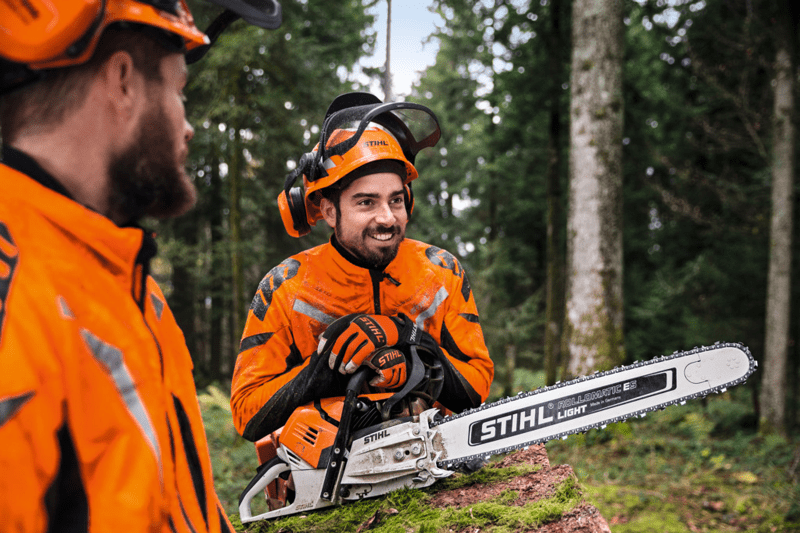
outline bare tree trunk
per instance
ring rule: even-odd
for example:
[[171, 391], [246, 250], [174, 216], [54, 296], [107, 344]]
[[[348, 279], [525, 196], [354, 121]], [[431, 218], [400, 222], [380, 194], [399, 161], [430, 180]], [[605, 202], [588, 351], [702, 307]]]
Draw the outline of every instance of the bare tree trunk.
[[[222, 377], [223, 356], [230, 350], [224, 350], [222, 341], [223, 321], [226, 314], [224, 304], [225, 298], [223, 292], [228, 285], [226, 271], [227, 258], [222, 253], [221, 249], [224, 238], [223, 223], [223, 206], [219, 205], [211, 209], [210, 228], [211, 269], [210, 276], [212, 280], [209, 287], [210, 295], [209, 340], [209, 374], [212, 379], [218, 379]], [[222, 198], [222, 183], [219, 171], [219, 163], [218, 150], [215, 145], [213, 149], [214, 156], [212, 160], [210, 175], [210, 197], [216, 199]]]
[[567, 299], [563, 345], [568, 359], [568, 373], [572, 375], [586, 374], [596, 369], [609, 368], [624, 361], [622, 273], [622, 164], [623, 99], [622, 92], [623, 31], [621, 0], [573, 0], [571, 100], [570, 200], [567, 233]]
[[764, 362], [764, 370], [760, 395], [761, 415], [760, 426], [762, 431], [786, 434], [787, 430], [786, 418], [787, 370], [790, 318], [792, 240], [793, 226], [793, 188], [795, 129], [793, 122], [794, 106], [794, 94], [791, 21], [778, 21], [776, 64], [772, 160], [772, 208], [766, 316], [766, 332]]
[[502, 397], [511, 397], [514, 393], [514, 376], [516, 367], [517, 351], [516, 343], [512, 340], [506, 345], [505, 352], [505, 374], [503, 380], [503, 386]]
[[553, 3], [551, 7], [551, 25], [547, 41], [549, 57], [550, 99], [550, 126], [548, 138], [548, 158], [546, 190], [547, 201], [546, 260], [547, 264], [544, 356], [545, 360], [545, 383], [550, 385], [556, 382], [561, 356], [561, 330], [563, 322], [564, 296], [563, 262], [560, 233], [562, 213], [561, 205], [562, 195], [560, 180], [561, 157], [560, 153], [561, 125], [560, 97], [562, 80], [561, 51], [562, 44], [561, 31], [560, 3]]
[[390, 58], [391, 44], [392, 5], [392, 0], [387, 0], [387, 31], [385, 68], [383, 77], [381, 81], [382, 89], [384, 93], [384, 102], [388, 102], [393, 101], [391, 66]]
[[[204, 368], [205, 364], [204, 355], [199, 349], [198, 337], [195, 325], [196, 315], [197, 284], [195, 267], [192, 260], [182, 258], [173, 262], [173, 271], [172, 280], [173, 290], [169, 299], [169, 303], [178, 324], [183, 332], [187, 347], [192, 357], [195, 367]], [[188, 257], [195, 259], [194, 249], [198, 241], [198, 216], [195, 210], [173, 221], [176, 235], [180, 240], [192, 250]]]
[[228, 177], [230, 185], [230, 212], [229, 216], [231, 255], [231, 274], [233, 295], [232, 302], [233, 307], [231, 325], [230, 339], [239, 339], [242, 333], [246, 311], [244, 304], [244, 277], [242, 257], [241, 228], [241, 191], [242, 155], [241, 138], [238, 126], [235, 126]]

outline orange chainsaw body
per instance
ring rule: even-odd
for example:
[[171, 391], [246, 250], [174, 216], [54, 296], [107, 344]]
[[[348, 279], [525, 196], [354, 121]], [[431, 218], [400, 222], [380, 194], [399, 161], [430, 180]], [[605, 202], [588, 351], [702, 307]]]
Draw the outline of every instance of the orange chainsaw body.
[[[290, 417], [285, 426], [256, 442], [256, 450], [260, 464], [264, 464], [276, 456], [278, 446], [283, 445], [309, 464], [315, 468], [326, 468], [325, 461], [334, 442], [338, 429], [338, 424], [341, 418], [344, 397], [334, 397], [322, 399], [316, 402], [309, 403], [296, 409]], [[374, 393], [360, 397], [374, 401], [380, 401], [390, 397], [392, 393]]]

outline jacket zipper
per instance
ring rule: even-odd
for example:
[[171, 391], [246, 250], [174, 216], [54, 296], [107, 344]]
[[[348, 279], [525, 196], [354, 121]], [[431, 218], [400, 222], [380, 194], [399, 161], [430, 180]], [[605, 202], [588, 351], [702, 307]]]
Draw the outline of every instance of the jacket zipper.
[[380, 292], [380, 283], [385, 280], [387, 280], [397, 287], [402, 283], [383, 271], [371, 269], [369, 270], [372, 282], [373, 290], [374, 314], [381, 315]]
[[373, 296], [374, 314], [379, 315], [381, 314], [380, 293], [380, 284], [383, 279], [383, 272], [378, 270], [370, 269], [369, 271], [372, 282], [373, 290]]

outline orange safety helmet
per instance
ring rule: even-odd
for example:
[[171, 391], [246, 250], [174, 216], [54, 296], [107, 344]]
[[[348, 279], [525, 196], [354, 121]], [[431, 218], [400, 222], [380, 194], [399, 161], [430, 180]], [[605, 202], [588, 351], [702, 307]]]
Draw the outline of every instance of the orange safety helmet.
[[51, 0], [6, 0], [0, 4], [0, 55], [10, 61], [24, 64], [35, 70], [63, 67], [83, 63], [90, 58], [104, 29], [111, 24], [119, 22], [130, 22], [159, 28], [181, 37], [187, 50], [209, 43], [208, 37], [195, 26], [192, 16], [184, 0], [169, 1], [149, 0], [72, 0], [55, 2]]
[[[337, 97], [329, 108], [321, 131], [320, 140], [312, 152], [303, 155], [294, 171], [287, 176], [283, 190], [278, 197], [278, 206], [285, 229], [290, 236], [299, 237], [309, 233], [316, 222], [323, 218], [320, 208], [321, 191], [333, 185], [354, 171], [369, 163], [384, 160], [394, 160], [405, 166], [405, 176], [401, 175], [406, 189], [406, 208], [410, 214], [413, 209], [413, 195], [410, 182], [419, 176], [414, 164], [417, 153], [423, 148], [435, 146], [441, 134], [437, 119], [431, 110], [423, 105], [405, 102], [383, 103], [376, 97], [368, 93], [348, 93]], [[302, 173], [303, 187], [291, 187]]]
[[104, 30], [111, 24], [132, 24], [161, 30], [167, 45], [184, 52], [195, 51], [193, 58], [198, 59], [227, 25], [240, 17], [254, 24], [271, 29], [277, 28], [281, 21], [280, 4], [275, 0], [266, 0], [256, 8], [244, 0], [212, 0], [227, 9], [209, 28], [210, 37], [196, 27], [185, 0], [3, 0], [0, 4], [0, 93], [9, 91], [40, 78], [44, 70], [82, 64], [91, 57]]

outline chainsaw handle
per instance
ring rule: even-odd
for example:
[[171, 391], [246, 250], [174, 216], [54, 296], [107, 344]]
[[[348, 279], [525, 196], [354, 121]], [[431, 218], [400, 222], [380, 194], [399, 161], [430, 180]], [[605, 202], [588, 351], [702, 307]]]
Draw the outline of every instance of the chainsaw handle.
[[337, 486], [346, 462], [345, 453], [349, 445], [350, 431], [350, 422], [358, 394], [372, 371], [369, 367], [363, 366], [357, 369], [349, 380], [347, 386], [337, 433], [334, 442], [329, 464], [326, 468], [325, 478], [322, 487], [320, 498], [327, 501], [333, 501], [335, 495], [332, 490]]
[[381, 415], [383, 420], [388, 420], [392, 408], [401, 400], [406, 397], [408, 393], [416, 388], [425, 376], [425, 368], [418, 354], [417, 346], [411, 344], [410, 349], [410, 363], [409, 374], [406, 382], [402, 388], [385, 401], [381, 410]]

